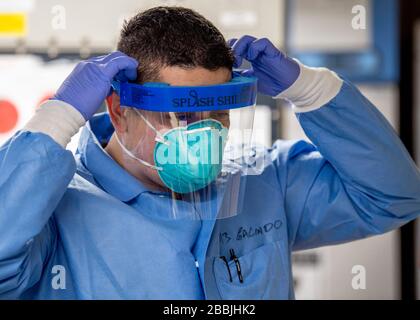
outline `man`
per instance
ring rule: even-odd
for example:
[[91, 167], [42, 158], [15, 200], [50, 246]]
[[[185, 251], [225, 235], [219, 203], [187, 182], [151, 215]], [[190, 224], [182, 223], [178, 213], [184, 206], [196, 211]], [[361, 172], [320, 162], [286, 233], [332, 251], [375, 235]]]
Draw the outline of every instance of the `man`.
[[[117, 52], [80, 63], [64, 82], [53, 99], [43, 104], [29, 123], [0, 149], [0, 298], [43, 299], [289, 299], [294, 297], [290, 259], [292, 251], [345, 242], [383, 233], [399, 227], [420, 215], [420, 174], [394, 131], [377, 109], [352, 85], [329, 70], [309, 68], [285, 56], [267, 40], [247, 36], [229, 41], [230, 49], [217, 29], [201, 15], [185, 8], [157, 7], [138, 14], [124, 26]], [[164, 217], [175, 204], [179, 214], [192, 203], [183, 199], [188, 192], [174, 190], [158, 171], [155, 145], [169, 141], [158, 139], [160, 134], [168, 136], [150, 112], [121, 107], [118, 89], [113, 92], [108, 114], [93, 115], [109, 93], [112, 80], [167, 83], [172, 86], [222, 85], [230, 80], [232, 67], [239, 67], [243, 59], [249, 60], [253, 68], [242, 72], [242, 76], [258, 78], [258, 92], [292, 101], [298, 120], [313, 144], [303, 142], [277, 141], [271, 149], [255, 152], [254, 158], [264, 157], [263, 168], [259, 173], [242, 177], [241, 183], [246, 181], [239, 213], [225, 219], [168, 219]], [[70, 139], [86, 122], [75, 158], [65, 148]], [[231, 127], [229, 120], [214, 120], [211, 114], [203, 120], [220, 124], [216, 131]], [[202, 190], [212, 187], [212, 180]]]

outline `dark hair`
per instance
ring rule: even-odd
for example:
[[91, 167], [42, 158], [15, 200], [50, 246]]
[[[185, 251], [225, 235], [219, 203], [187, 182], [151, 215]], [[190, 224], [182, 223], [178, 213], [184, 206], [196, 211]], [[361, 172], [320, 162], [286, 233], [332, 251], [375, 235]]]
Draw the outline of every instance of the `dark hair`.
[[181, 7], [167, 7], [159, 6], [139, 13], [124, 23], [117, 49], [139, 61], [138, 76], [137, 82], [142, 83], [148, 81], [158, 81], [159, 71], [162, 67], [171, 66], [178, 66], [186, 68], [202, 67], [212, 71], [222, 67], [231, 69], [234, 61], [233, 53], [219, 30], [208, 20], [193, 10]]

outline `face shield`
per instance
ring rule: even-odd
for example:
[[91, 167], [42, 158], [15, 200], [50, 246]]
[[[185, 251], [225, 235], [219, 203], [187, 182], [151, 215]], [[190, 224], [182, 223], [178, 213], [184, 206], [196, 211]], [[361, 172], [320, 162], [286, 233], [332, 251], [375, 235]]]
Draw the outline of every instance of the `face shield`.
[[253, 77], [242, 77], [234, 74], [231, 81], [220, 85], [200, 86], [173, 86], [161, 83], [148, 83], [141, 85], [132, 83], [113, 81], [113, 88], [120, 98], [120, 106], [126, 122], [126, 131], [115, 135], [123, 151], [124, 165], [134, 171], [140, 171], [141, 180], [157, 187], [150, 192], [166, 199], [170, 209], [162, 215], [172, 219], [218, 219], [231, 217], [239, 213], [243, 198], [245, 182], [241, 165], [237, 160], [245, 156], [251, 141], [257, 90], [257, 80]]

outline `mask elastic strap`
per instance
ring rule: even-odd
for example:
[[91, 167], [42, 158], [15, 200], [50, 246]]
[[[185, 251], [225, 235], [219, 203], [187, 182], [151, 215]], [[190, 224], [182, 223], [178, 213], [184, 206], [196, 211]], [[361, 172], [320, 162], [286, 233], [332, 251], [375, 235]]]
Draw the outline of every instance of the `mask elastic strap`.
[[169, 142], [165, 141], [164, 137], [163, 136], [148, 120], [136, 109], [133, 110], [143, 119], [143, 121], [155, 132], [156, 136], [156, 141], [160, 142], [166, 145], [169, 145]]
[[135, 160], [136, 160], [145, 166], [154, 169], [159, 171], [164, 169], [163, 168], [155, 166], [137, 157], [122, 144], [116, 132], [115, 135], [115, 136], [118, 143], [125, 153], [129, 156]]

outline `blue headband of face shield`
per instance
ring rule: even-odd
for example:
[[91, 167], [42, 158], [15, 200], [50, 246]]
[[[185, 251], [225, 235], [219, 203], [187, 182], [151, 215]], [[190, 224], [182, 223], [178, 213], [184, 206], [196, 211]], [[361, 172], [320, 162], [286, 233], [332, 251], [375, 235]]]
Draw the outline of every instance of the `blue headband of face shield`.
[[203, 86], [174, 86], [164, 83], [146, 83], [142, 85], [128, 82], [112, 81], [112, 88], [120, 96], [120, 105], [149, 111], [168, 112], [195, 112], [232, 109], [240, 108], [254, 105], [256, 101], [257, 91], [257, 79], [254, 77], [242, 77], [233, 72], [231, 81], [222, 84]]

